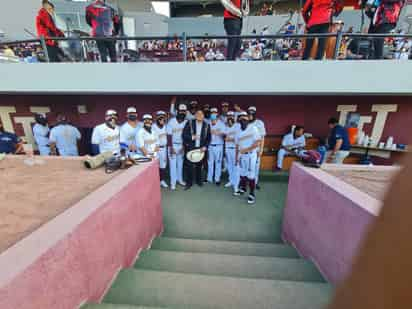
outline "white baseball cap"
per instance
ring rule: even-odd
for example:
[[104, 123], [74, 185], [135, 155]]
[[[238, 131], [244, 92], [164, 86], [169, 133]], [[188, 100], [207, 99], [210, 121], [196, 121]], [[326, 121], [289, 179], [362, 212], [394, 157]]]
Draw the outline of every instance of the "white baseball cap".
[[127, 109], [127, 113], [137, 113], [137, 111], [135, 107], [130, 107]]
[[158, 111], [156, 114], [157, 117], [166, 116], [167, 115], [166, 112], [162, 111]]
[[117, 116], [117, 112], [114, 110], [107, 110], [106, 112], [106, 116]]
[[228, 117], [234, 117], [235, 115], [236, 114], [232, 111], [228, 111], [227, 114]]
[[180, 104], [178, 108], [179, 111], [187, 111], [187, 106], [184, 104]]
[[248, 111], [251, 112], [256, 112], [257, 110], [255, 106], [252, 106], [248, 108]]
[[149, 114], [144, 114], [142, 118], [144, 120], [153, 120], [153, 117]]
[[216, 108], [211, 108], [210, 111], [212, 113], [218, 113], [218, 109]]
[[239, 117], [248, 117], [248, 114], [245, 112], [243, 111], [239, 113], [238, 116]]

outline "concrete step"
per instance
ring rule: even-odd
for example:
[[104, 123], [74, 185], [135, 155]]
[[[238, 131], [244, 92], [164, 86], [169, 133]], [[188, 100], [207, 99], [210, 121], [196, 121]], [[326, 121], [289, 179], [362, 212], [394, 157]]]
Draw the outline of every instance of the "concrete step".
[[300, 281], [325, 282], [319, 272], [313, 264], [303, 259], [293, 259], [273, 257], [238, 256], [234, 255], [230, 255], [199, 253], [168, 251], [152, 250], [141, 252], [141, 254], [134, 268], [151, 270], [198, 274], [247, 278]]
[[193, 239], [159, 237], [152, 244], [152, 249], [172, 251], [179, 251], [190, 252], [205, 253], [228, 254], [232, 255], [253, 256], [282, 257], [289, 258], [299, 258], [299, 256], [295, 249], [287, 245], [278, 243], [258, 243], [246, 242], [224, 241], [201, 240]]
[[283, 309], [319, 309], [325, 306], [331, 298], [332, 289], [330, 285], [323, 283], [266, 280], [260, 279], [251, 279], [176, 273], [129, 269], [120, 272], [113, 285], [105, 297], [104, 302], [113, 303], [152, 306], [170, 306], [182, 308], [212, 308], [219, 309], [236, 308], [243, 309], [260, 308]]
[[139, 306], [120, 304], [113, 304], [103, 303], [101, 304], [87, 304], [81, 307], [81, 309], [166, 309], [166, 307], [155, 307]]

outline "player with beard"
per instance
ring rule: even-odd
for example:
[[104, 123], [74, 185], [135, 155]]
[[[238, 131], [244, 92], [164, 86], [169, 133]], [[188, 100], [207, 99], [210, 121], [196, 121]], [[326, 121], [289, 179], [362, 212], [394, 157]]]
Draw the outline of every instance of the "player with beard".
[[143, 126], [138, 132], [136, 138], [136, 144], [138, 151], [138, 153], [146, 157], [157, 158], [157, 154], [159, 150], [159, 143], [158, 138], [152, 129], [153, 117], [149, 114], [145, 114], [142, 119], [143, 121]]
[[176, 117], [170, 119], [167, 125], [168, 157], [169, 155], [170, 182], [170, 187], [172, 191], [176, 190], [176, 184], [178, 183], [182, 186], [187, 186], [183, 179], [184, 148], [183, 145], [182, 133], [187, 121], [186, 118], [187, 108], [185, 104], [180, 104], [178, 108]]
[[256, 189], [260, 191], [259, 183], [258, 185], [259, 179], [260, 170], [261, 162], [261, 158], [263, 154], [264, 144], [265, 143], [266, 131], [264, 122], [256, 117], [257, 110], [256, 107], [252, 106], [248, 108], [248, 112], [250, 123], [256, 127], [260, 135], [260, 137], [261, 143], [257, 149], [257, 160], [255, 173], [256, 175], [255, 179], [256, 181]]
[[118, 116], [116, 111], [112, 110], [108, 110], [105, 115], [105, 123], [99, 125], [94, 128], [92, 136], [92, 152], [95, 154], [107, 152], [111, 152], [114, 154], [120, 154], [120, 132], [119, 128], [117, 124]]
[[120, 142], [123, 148], [127, 148], [129, 153], [137, 153], [137, 148], [135, 143], [137, 132], [141, 129], [142, 125], [138, 120], [138, 116], [137, 111], [135, 107], [129, 107], [127, 110], [127, 120], [120, 128]]
[[47, 117], [43, 114], [39, 113], [35, 114], [35, 119], [36, 123], [33, 127], [33, 135], [35, 140], [38, 147], [39, 152], [41, 156], [49, 156], [50, 154], [50, 145], [49, 136], [50, 130], [48, 124]]
[[167, 114], [163, 111], [158, 111], [156, 114], [156, 123], [154, 124], [152, 129], [154, 134], [157, 136], [159, 149], [158, 154], [160, 169], [160, 175], [161, 185], [164, 189], [169, 187], [166, 181], [167, 154], [167, 135], [166, 120]]
[[248, 204], [254, 205], [256, 201], [255, 193], [257, 153], [261, 143], [261, 135], [255, 125], [250, 122], [248, 114], [242, 111], [239, 115], [240, 129], [235, 137], [236, 151], [236, 165], [238, 165], [240, 170], [240, 187], [238, 191], [233, 194], [237, 196], [245, 193], [247, 189], [247, 185], [249, 185], [250, 190], [248, 198]]
[[232, 110], [227, 113], [227, 121], [225, 131], [225, 154], [227, 161], [227, 167], [229, 178], [229, 182], [225, 186], [226, 188], [233, 187], [235, 193], [237, 191], [239, 179], [236, 167], [236, 152], [235, 137], [238, 132], [240, 128], [240, 124], [235, 122], [235, 114]]

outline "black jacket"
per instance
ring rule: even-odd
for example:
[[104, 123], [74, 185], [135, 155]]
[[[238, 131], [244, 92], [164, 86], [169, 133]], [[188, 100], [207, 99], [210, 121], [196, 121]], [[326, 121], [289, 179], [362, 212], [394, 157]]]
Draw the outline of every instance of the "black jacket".
[[[186, 151], [190, 151], [196, 148], [195, 146], [195, 142], [192, 138], [193, 135], [196, 135], [196, 120], [191, 120], [186, 123], [186, 124], [183, 131], [183, 142]], [[201, 135], [200, 142], [200, 148], [209, 146], [211, 139], [211, 134], [210, 127], [204, 120], [203, 122]]]

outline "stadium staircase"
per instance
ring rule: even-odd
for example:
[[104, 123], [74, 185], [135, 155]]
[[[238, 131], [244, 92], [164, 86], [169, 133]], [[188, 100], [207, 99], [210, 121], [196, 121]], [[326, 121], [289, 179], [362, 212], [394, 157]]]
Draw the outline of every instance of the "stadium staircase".
[[255, 207], [248, 206], [244, 199], [232, 197], [229, 190], [206, 184], [202, 189], [195, 187], [186, 193], [180, 188], [175, 192], [163, 191], [165, 233], [154, 241], [150, 250], [142, 252], [133, 269], [123, 269], [105, 296], [102, 304], [87, 304], [84, 309], [188, 308], [237, 308], [242, 309], [261, 308], [284, 309], [321, 309], [327, 304], [332, 292], [332, 287], [327, 283], [312, 263], [300, 257], [292, 247], [282, 243], [280, 238], [282, 213], [287, 189], [287, 175], [263, 174], [262, 179], [262, 189], [258, 194], [258, 201]]

